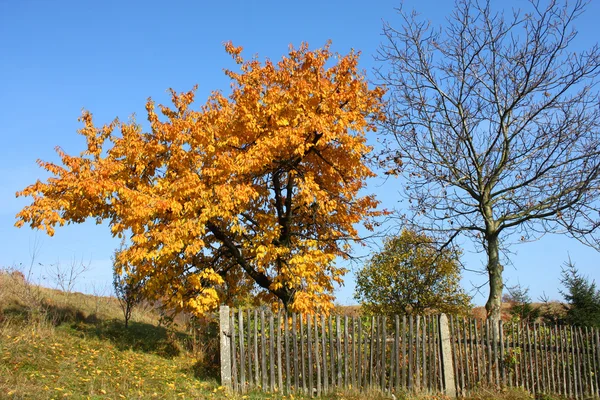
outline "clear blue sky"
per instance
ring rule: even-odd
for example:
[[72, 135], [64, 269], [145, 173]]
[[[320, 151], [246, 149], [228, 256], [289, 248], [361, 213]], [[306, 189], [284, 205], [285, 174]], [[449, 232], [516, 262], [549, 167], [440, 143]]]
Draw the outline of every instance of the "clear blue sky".
[[[361, 66], [372, 78], [373, 56], [381, 40], [382, 19], [398, 25], [400, 21], [394, 10], [399, 1], [242, 1], [84, 1], [0, 0], [0, 134], [3, 144], [0, 155], [0, 267], [30, 262], [30, 249], [37, 240], [40, 244], [37, 261], [45, 265], [56, 263], [69, 264], [73, 258], [89, 261], [92, 269], [79, 284], [80, 291], [111, 283], [111, 255], [118, 242], [111, 238], [107, 224], [96, 226], [93, 222], [62, 228], [51, 238], [27, 228], [14, 229], [15, 215], [29, 200], [15, 198], [15, 192], [45, 176], [35, 163], [38, 158], [48, 161], [57, 160], [53, 148], [60, 145], [67, 153], [76, 154], [82, 150], [83, 141], [76, 131], [80, 126], [77, 120], [82, 108], [92, 111], [98, 123], [108, 122], [115, 117], [126, 118], [134, 112], [143, 120], [145, 99], [150, 96], [159, 102], [167, 103], [166, 89], [186, 90], [199, 83], [198, 99], [202, 101], [212, 89], [228, 90], [229, 84], [221, 69], [236, 67], [223, 50], [222, 44], [230, 40], [244, 47], [244, 54], [277, 59], [286, 52], [289, 44], [298, 45], [305, 40], [312, 47], [320, 47], [330, 38], [333, 42], [332, 49], [343, 54], [352, 48], [362, 51]], [[583, 274], [600, 281], [600, 253], [561, 236], [548, 236], [540, 241], [513, 247], [512, 266], [506, 266], [508, 284], [520, 283], [531, 288], [534, 299], [544, 292], [551, 298], [560, 299], [557, 288], [561, 265], [569, 255]], [[577, 47], [589, 47], [598, 40], [597, 18], [600, 14], [600, 2], [594, 2], [577, 24], [580, 34]], [[405, 8], [415, 8], [434, 23], [441, 23], [452, 7], [452, 1], [406, 0]], [[396, 202], [398, 181], [390, 180], [381, 185], [374, 181], [370, 189], [378, 194], [386, 207], [403, 207]], [[338, 302], [352, 305], [353, 274], [348, 274], [345, 286], [338, 291]], [[467, 253], [464, 260], [470, 269], [480, 269], [485, 261], [483, 255]], [[472, 289], [471, 282], [482, 284], [486, 279], [466, 272], [463, 281], [466, 289]], [[483, 288], [483, 294], [474, 298], [475, 303], [483, 304], [488, 289]], [[492, 2], [507, 7], [524, 1]], [[38, 266], [39, 275], [45, 270]]]

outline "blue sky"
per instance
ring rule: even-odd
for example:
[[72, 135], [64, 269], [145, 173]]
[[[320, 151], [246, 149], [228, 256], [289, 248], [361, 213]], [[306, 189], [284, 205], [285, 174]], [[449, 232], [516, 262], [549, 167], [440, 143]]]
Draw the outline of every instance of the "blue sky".
[[[191, 1], [64, 1], [0, 0], [0, 136], [4, 144], [0, 150], [0, 267], [30, 262], [30, 250], [37, 241], [39, 247], [37, 262], [48, 265], [58, 262], [66, 266], [74, 259], [89, 262], [91, 269], [79, 283], [80, 291], [111, 284], [111, 256], [118, 242], [111, 238], [107, 224], [97, 226], [93, 222], [62, 228], [51, 238], [27, 228], [14, 229], [15, 215], [29, 200], [15, 198], [15, 192], [45, 176], [35, 163], [38, 158], [48, 161], [57, 160], [53, 147], [60, 146], [68, 153], [76, 154], [83, 149], [83, 140], [75, 132], [80, 126], [77, 120], [83, 107], [90, 110], [98, 123], [108, 122], [115, 117], [126, 118], [134, 112], [143, 121], [145, 100], [150, 96], [159, 102], [168, 103], [167, 89], [186, 90], [199, 83], [198, 98], [201, 102], [211, 90], [227, 90], [230, 84], [221, 70], [236, 67], [223, 50], [223, 43], [230, 40], [244, 47], [244, 54], [277, 59], [287, 52], [289, 43], [298, 46], [303, 40], [318, 48], [331, 38], [333, 51], [345, 53], [352, 48], [362, 51], [361, 66], [372, 79], [373, 57], [381, 41], [382, 20], [398, 25], [400, 21], [394, 10], [400, 1], [313, 1], [293, 2], [271, 1], [229, 1], [213, 2]], [[599, 253], [562, 236], [550, 235], [539, 241], [513, 247], [512, 266], [505, 267], [508, 284], [520, 283], [530, 287], [534, 299], [544, 292], [551, 298], [560, 299], [557, 288], [561, 264], [570, 256], [582, 273], [600, 281]], [[580, 32], [576, 47], [589, 47], [598, 41], [597, 19], [600, 14], [600, 3], [594, 2], [576, 25]], [[442, 22], [451, 9], [452, 1], [406, 0], [404, 8], [415, 8], [434, 23]], [[371, 191], [376, 192], [387, 208], [403, 206], [396, 202], [398, 181], [389, 180], [383, 184], [372, 182]], [[353, 274], [348, 274], [345, 286], [338, 291], [338, 302], [352, 305]], [[464, 260], [469, 269], [480, 269], [485, 261], [483, 255], [469, 253], [468, 248]], [[485, 282], [485, 278], [466, 272], [463, 281], [466, 290]], [[487, 292], [485, 286], [473, 301], [478, 304], [484, 303]], [[492, 2], [507, 7], [526, 3], [525, 1]], [[44, 268], [37, 265], [39, 277], [45, 274]]]

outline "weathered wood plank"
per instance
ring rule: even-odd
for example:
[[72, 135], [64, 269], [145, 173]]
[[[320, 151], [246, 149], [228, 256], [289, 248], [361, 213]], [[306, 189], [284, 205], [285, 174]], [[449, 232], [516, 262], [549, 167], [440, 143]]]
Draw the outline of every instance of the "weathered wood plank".
[[286, 383], [286, 392], [288, 395], [291, 391], [291, 375], [292, 375], [290, 359], [291, 357], [290, 349], [289, 330], [289, 319], [290, 317], [286, 311], [284, 317], [284, 327], [285, 349], [285, 361]]
[[460, 375], [460, 380], [461, 392], [463, 396], [467, 395], [468, 386], [466, 380], [468, 379], [466, 369], [466, 363], [467, 357], [465, 356], [464, 341], [463, 337], [464, 335], [464, 331], [460, 325], [460, 319], [456, 317], [456, 345], [458, 361], [458, 368]]
[[436, 382], [437, 386], [440, 391], [444, 391], [443, 380], [443, 369], [441, 353], [440, 326], [440, 321], [439, 316], [434, 319], [435, 323], [435, 334], [434, 338], [435, 342], [434, 350], [435, 348], [436, 368], [436, 373], [437, 377]]
[[401, 387], [407, 387], [407, 370], [408, 366], [407, 359], [407, 333], [406, 335], [407, 319], [405, 314], [402, 319], [402, 342], [401, 340], [402, 356]]
[[349, 364], [348, 355], [349, 350], [348, 347], [349, 338], [348, 327], [348, 316], [344, 316], [344, 321], [343, 325], [344, 325], [343, 331], [344, 343], [344, 355], [343, 359], [344, 363], [344, 387], [348, 389], [349, 381], [349, 367], [348, 362]]
[[277, 374], [278, 390], [283, 393], [283, 382], [282, 349], [282, 323], [281, 312], [278, 312], [276, 320], [276, 336], [277, 358]]
[[550, 344], [552, 348], [551, 369], [552, 373], [551, 374], [552, 387], [553, 393], [561, 393], [560, 382], [560, 371], [558, 367], [560, 365], [559, 356], [559, 349], [558, 330], [556, 324], [552, 328], [551, 340]]
[[436, 389], [437, 385], [436, 381], [437, 377], [437, 366], [435, 357], [436, 351], [435, 346], [436, 324], [436, 317], [432, 315], [433, 316], [429, 316], [429, 331], [428, 336], [429, 346], [428, 350], [429, 354], [429, 369], [430, 373], [429, 386], [431, 393], [436, 393]]
[[321, 365], [320, 361], [319, 340], [319, 320], [318, 315], [314, 315], [314, 330], [315, 334], [314, 338], [315, 340], [314, 344], [315, 348], [315, 364], [316, 368], [317, 392], [317, 397], [321, 397]]
[[337, 363], [337, 385], [339, 388], [343, 387], [342, 374], [343, 367], [342, 356], [342, 339], [341, 324], [340, 317], [341, 316], [337, 315], [335, 320], [336, 324], [336, 341]]
[[523, 369], [523, 374], [525, 381], [525, 387], [528, 392], [532, 392], [532, 388], [530, 384], [530, 377], [532, 373], [532, 370], [530, 366], [530, 349], [528, 341], [528, 326], [521, 323], [522, 350], [522, 355], [523, 363], [522, 361]]
[[397, 321], [397, 319], [394, 319], [394, 323], [389, 325], [393, 327], [392, 332], [390, 332], [390, 353], [389, 357], [390, 361], [390, 370], [388, 378], [388, 384], [387, 389], [391, 394], [394, 390], [395, 385], [396, 367], [396, 356], [398, 351], [395, 338], [395, 335], [397, 331], [395, 324]]
[[262, 388], [266, 389], [268, 385], [267, 357], [266, 350], [266, 341], [267, 327], [265, 317], [265, 313], [262, 309], [260, 313], [261, 315], [261, 364]]
[[584, 399], [583, 376], [583, 372], [581, 366], [582, 362], [581, 349], [582, 348], [581, 344], [581, 340], [579, 336], [578, 328], [576, 327], [574, 328], [575, 346], [575, 356], [577, 360], [577, 384], [579, 391], [579, 396]]
[[387, 370], [386, 372], [387, 367], [386, 356], [387, 334], [386, 329], [386, 316], [383, 316], [381, 320], [381, 353], [380, 382], [381, 390], [385, 392], [386, 386], [386, 376]]
[[590, 378], [592, 377], [591, 373], [588, 354], [587, 337], [584, 332], [587, 331], [587, 327], [580, 327], [579, 330], [579, 335], [581, 346], [581, 360], [582, 358], [581, 366], [583, 381], [583, 388], [584, 386], [583, 394], [587, 397], [592, 396], [592, 391], [590, 390], [591, 384]]
[[351, 320], [351, 342], [352, 348], [351, 371], [352, 388], [357, 390], [357, 378], [356, 374], [357, 370], [356, 365], [356, 317], [353, 316]]
[[408, 388], [411, 393], [414, 389], [414, 384], [413, 386], [414, 378], [413, 374], [414, 366], [413, 368], [414, 356], [413, 342], [414, 336], [414, 320], [412, 315], [409, 315], [409, 320], [408, 343], [407, 341], [409, 355], [408, 353]]
[[395, 384], [396, 392], [398, 393], [400, 389], [400, 364], [399, 353], [400, 347], [399, 349], [400, 343], [400, 323], [399, 316], [395, 314], [395, 336], [394, 341], [395, 339], [394, 349], [395, 371]]
[[534, 393], [539, 393], [543, 391], [540, 379], [539, 369], [539, 365], [538, 358], [539, 360], [538, 345], [538, 341], [537, 324], [533, 323], [533, 333], [534, 361], [535, 359], [534, 366], [534, 374], [535, 378]]
[[559, 394], [561, 389], [560, 388], [561, 384], [560, 379], [560, 362], [559, 355], [560, 357], [559, 349], [558, 330], [556, 325], [552, 325], [554, 326], [549, 327], [550, 331], [550, 356], [551, 373], [550, 373], [552, 385], [552, 394]]
[[598, 397], [600, 397], [600, 330], [596, 328], [594, 328], [595, 336], [595, 340], [594, 338], [596, 345], [595, 344], [594, 348], [596, 351], [596, 388]]
[[[365, 328], [364, 334], [363, 356], [364, 354], [363, 361], [364, 365], [363, 370], [363, 387], [368, 388], [369, 386], [369, 379], [370, 371], [369, 373], [370, 347], [370, 342], [369, 329], [368, 324]], [[368, 319], [365, 320], [368, 322]]]
[[494, 357], [492, 347], [492, 342], [491, 333], [490, 324], [489, 320], [486, 320], [486, 326], [485, 324], [486, 332], [486, 344], [488, 364], [487, 373], [487, 379], [489, 384], [493, 386], [493, 373]]
[[472, 387], [472, 382], [473, 378], [469, 371], [471, 366], [469, 358], [468, 345], [468, 330], [467, 319], [463, 317], [459, 322], [461, 332], [460, 332], [462, 360], [462, 366], [464, 377], [464, 391], [465, 395], [469, 392]]
[[498, 348], [499, 334], [498, 327], [497, 323], [492, 322], [490, 327], [492, 335], [492, 352], [494, 361], [493, 364], [493, 375], [496, 388], [499, 388], [500, 384], [499, 363], [499, 352]]
[[578, 334], [580, 346], [580, 365], [581, 373], [582, 391], [581, 389], [582, 396], [587, 397], [586, 395], [589, 395], [588, 379], [589, 373], [588, 374], [586, 351], [585, 342], [583, 332], [583, 328], [578, 326]]
[[590, 383], [590, 396], [594, 396], [596, 392], [595, 376], [597, 375], [597, 370], [594, 366], [594, 362], [595, 360], [592, 347], [593, 348], [594, 344], [593, 341], [593, 337], [590, 337], [590, 332], [593, 328], [585, 326], [585, 330], [586, 338], [587, 358], [589, 375]]
[[530, 385], [529, 386], [528, 391], [536, 393], [537, 387], [535, 380], [535, 372], [533, 358], [533, 352], [531, 340], [531, 334], [529, 326], [530, 325], [526, 325], [527, 344], [528, 354], [529, 371], [528, 373]]
[[549, 383], [546, 379], [546, 374], [545, 351], [544, 338], [545, 332], [545, 328], [543, 324], [538, 325], [539, 333], [537, 343], [538, 341], [537, 347], [539, 347], [540, 367], [541, 383], [540, 385], [543, 393], [548, 393], [548, 387]]
[[556, 368], [555, 373], [556, 371], [556, 383], [557, 389], [556, 393], [564, 395], [567, 393], [564, 391], [562, 367], [564, 367], [561, 355], [562, 352], [561, 345], [560, 326], [554, 325], [555, 345], [555, 352], [556, 350], [555, 358]]
[[232, 387], [235, 392], [239, 389], [239, 386], [237, 374], [237, 356], [236, 352], [235, 315], [235, 309], [232, 309], [229, 317], [230, 319], [230, 329], [231, 341], [230, 339], [231, 347], [231, 357]]
[[500, 387], [506, 387], [506, 375], [504, 366], [505, 352], [505, 342], [503, 325], [502, 320], [498, 321], [499, 347], [499, 351], [498, 364], [500, 376]]
[[373, 351], [374, 355], [373, 376], [374, 385], [377, 386], [379, 385], [379, 367], [380, 355], [379, 357], [380, 352], [379, 347], [380, 325], [380, 318], [378, 315], [375, 320], [374, 343], [374, 347]]
[[375, 317], [372, 317], [371, 325], [370, 346], [369, 363], [369, 367], [368, 376], [369, 386], [372, 387], [373, 383], [373, 379], [374, 373], [373, 369], [374, 365], [374, 344], [375, 336], [374, 338], [375, 328]]
[[294, 369], [294, 390], [298, 392], [300, 384], [299, 381], [299, 360], [297, 326], [297, 315], [294, 313], [292, 316], [292, 333], [293, 349], [294, 355], [293, 359]]
[[322, 353], [323, 375], [323, 388], [324, 392], [328, 392], [329, 388], [328, 383], [327, 358], [326, 337], [326, 323], [325, 316], [321, 314], [321, 335]]
[[586, 391], [585, 382], [586, 381], [584, 363], [585, 365], [584, 349], [582, 341], [581, 327], [575, 327], [575, 334], [577, 339], [578, 347], [577, 352], [579, 360], [578, 365], [579, 370], [580, 392], [580, 397], [585, 398]]
[[452, 358], [453, 370], [453, 375], [456, 379], [455, 382], [457, 394], [462, 393], [462, 387], [460, 387], [460, 382], [457, 357], [458, 359], [458, 353], [456, 344], [455, 327], [454, 320], [453, 316], [450, 316], [449, 331], [451, 347]]
[[426, 351], [427, 337], [426, 333], [427, 329], [427, 318], [425, 315], [422, 320], [421, 350], [422, 354], [422, 376], [421, 374], [422, 379], [421, 386], [423, 391], [427, 391], [427, 355]]
[[[505, 350], [507, 354], [512, 354], [510, 355], [516, 359], [515, 346], [515, 331], [514, 329], [515, 325], [512, 321], [509, 326], [509, 332], [504, 328], [504, 334], [506, 338], [506, 345]], [[518, 367], [518, 361], [509, 368], [511, 369], [506, 369], [507, 382], [507, 386], [511, 387], [515, 386], [516, 374]]]
[[301, 370], [300, 374], [302, 379], [302, 387], [304, 394], [308, 393], [307, 383], [306, 362], [306, 341], [304, 325], [304, 318], [302, 314], [299, 314], [300, 332], [300, 358]]
[[600, 344], [598, 340], [598, 330], [595, 328], [591, 328], [591, 346], [593, 354], [592, 353], [593, 363], [593, 368], [595, 372], [594, 374], [595, 378], [595, 395], [600, 398], [600, 377], [599, 379], [600, 372], [599, 367], [600, 369]]
[[471, 381], [472, 385], [476, 386], [478, 381], [476, 377], [476, 367], [474, 353], [473, 345], [475, 339], [473, 335], [473, 321], [470, 317], [467, 321], [468, 321], [468, 328], [469, 346], [469, 350], [471, 370], [470, 375], [471, 373]]
[[247, 333], [248, 355], [248, 386], [253, 386], [254, 383], [253, 378], [253, 369], [252, 358], [251, 335], [252, 329], [251, 312], [249, 308], [247, 311]]
[[274, 329], [274, 317], [272, 311], [269, 315], [269, 363], [270, 381], [270, 385], [269, 387], [272, 393], [275, 389], [275, 353], [274, 348], [275, 350]]
[[246, 385], [245, 364], [245, 356], [244, 335], [244, 331], [243, 312], [241, 308], [239, 309], [238, 326], [239, 336], [240, 358], [240, 391], [245, 393], [246, 389]]
[[420, 332], [421, 322], [421, 318], [418, 314], [415, 319], [415, 365], [414, 372], [415, 376], [414, 381], [414, 385], [417, 392], [420, 391], [420, 382], [421, 384], [420, 374], [421, 370], [420, 365], [420, 346], [421, 342], [420, 338], [421, 338]]
[[522, 375], [521, 371], [523, 367], [521, 346], [519, 333], [520, 327], [518, 324], [513, 323], [512, 327], [513, 337], [513, 349], [516, 353], [514, 355], [517, 363], [515, 367], [514, 375], [514, 386], [519, 387], [524, 387], [522, 383]]
[[543, 355], [542, 355], [544, 363], [545, 373], [544, 379], [545, 381], [545, 387], [546, 393], [555, 393], [552, 389], [552, 383], [550, 379], [550, 361], [551, 353], [549, 347], [549, 342], [548, 338], [549, 334], [549, 328], [543, 323], [543, 332], [544, 330], [543, 339], [544, 337], [543, 344]]
[[563, 326], [562, 329], [564, 340], [563, 344], [564, 344], [563, 348], [565, 353], [565, 359], [567, 382], [568, 397], [572, 397], [574, 393], [572, 374], [572, 367], [574, 364], [571, 356], [573, 353], [569, 351], [569, 338], [568, 334], [567, 327]]
[[332, 316], [330, 315], [328, 320], [329, 330], [329, 342], [330, 356], [331, 378], [331, 391], [334, 391], [336, 386], [336, 362], [334, 342], [334, 333], [332, 320]]
[[482, 364], [481, 359], [479, 338], [478, 331], [477, 326], [478, 328], [478, 321], [474, 319], [474, 325], [475, 347], [475, 351], [477, 367], [477, 371], [476, 380], [479, 385], [482, 381]]
[[256, 387], [260, 386], [260, 378], [259, 357], [258, 334], [258, 313], [256, 309], [254, 312], [254, 354], [255, 376], [255, 385]]
[[358, 324], [357, 343], [358, 347], [357, 352], [357, 367], [358, 367], [357, 371], [358, 385], [357, 389], [362, 389], [364, 384], [363, 375], [363, 359], [362, 355], [364, 346], [363, 344], [362, 325], [362, 318], [358, 316]]
[[312, 328], [311, 319], [312, 321], [311, 315], [306, 315], [307, 332], [306, 336], [307, 340], [308, 372], [308, 392], [311, 397], [313, 396], [314, 383], [313, 378], [313, 363]]

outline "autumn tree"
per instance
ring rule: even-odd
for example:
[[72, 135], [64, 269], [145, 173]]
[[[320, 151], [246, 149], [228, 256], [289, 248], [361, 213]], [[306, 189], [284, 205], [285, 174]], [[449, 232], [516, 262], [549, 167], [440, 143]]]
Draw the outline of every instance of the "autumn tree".
[[382, 251], [373, 255], [367, 263], [356, 273], [356, 289], [355, 296], [364, 311], [371, 314], [384, 314], [388, 315], [401, 314], [420, 315], [433, 312], [440, 312], [452, 314], [466, 314], [470, 309], [470, 299], [460, 286], [460, 251], [453, 249], [439, 249], [432, 238], [414, 231], [403, 230], [400, 235], [386, 239]]
[[511, 242], [535, 240], [547, 232], [566, 233], [599, 248], [600, 243], [593, 233], [599, 222], [598, 206], [600, 163], [600, 112], [597, 79], [600, 72], [600, 53], [597, 45], [588, 50], [574, 51], [574, 21], [584, 12], [585, 2], [577, 0], [567, 3], [529, 1], [528, 11], [494, 12], [490, 1], [458, 0], [444, 27], [433, 28], [414, 13], [400, 11], [402, 26], [384, 25], [385, 41], [380, 48], [379, 57], [382, 62], [379, 77], [390, 89], [385, 129], [387, 149], [382, 158], [390, 174], [401, 174], [405, 181], [402, 185], [408, 204], [407, 223], [421, 226], [445, 244], [467, 236], [487, 257], [486, 269], [489, 279], [489, 295], [486, 305], [488, 318], [499, 320], [503, 285], [503, 270], [507, 260], [502, 254]]
[[357, 68], [358, 54], [353, 51], [344, 56], [332, 54], [328, 46], [312, 51], [304, 43], [277, 62], [242, 59], [241, 48], [228, 43], [225, 47], [241, 69], [224, 71], [231, 80], [231, 94], [212, 93], [205, 104], [194, 110], [194, 90], [180, 94], [171, 90], [173, 107], [157, 105], [150, 99], [146, 105], [149, 127], [146, 131], [134, 121], [118, 121], [97, 128], [90, 112], [83, 112], [81, 134], [87, 139], [87, 148], [77, 157], [57, 149], [63, 165], [39, 161], [39, 165], [54, 176], [44, 182], [38, 181], [16, 195], [33, 197], [33, 202], [18, 213], [16, 226], [30, 225], [52, 235], [56, 226], [83, 222], [89, 218], [108, 222], [113, 235], [127, 238], [127, 246], [118, 253], [118, 261], [134, 265], [136, 275], [145, 279], [146, 292], [179, 309], [188, 309], [198, 314], [214, 308], [219, 302], [218, 287], [226, 282], [236, 285], [235, 275], [251, 279], [256, 289], [281, 302], [288, 309], [301, 312], [331, 307], [332, 291], [347, 270], [335, 264], [336, 257], [348, 257], [351, 241], [358, 239], [356, 223], [367, 222], [377, 214], [375, 197], [358, 193], [373, 174], [364, 161], [371, 149], [366, 143], [365, 132], [375, 130], [375, 120], [383, 118], [381, 111], [382, 88], [371, 89]]

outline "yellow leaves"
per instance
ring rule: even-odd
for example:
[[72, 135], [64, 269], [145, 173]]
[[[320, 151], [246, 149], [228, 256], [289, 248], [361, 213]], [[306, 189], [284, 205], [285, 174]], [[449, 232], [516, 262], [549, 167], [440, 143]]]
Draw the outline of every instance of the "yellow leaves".
[[206, 313], [215, 309], [219, 304], [219, 296], [214, 288], [209, 288], [203, 290], [201, 295], [198, 296], [189, 300], [188, 303], [189, 308], [197, 315], [202, 315]]
[[346, 270], [333, 266], [334, 258], [345, 255], [348, 249], [341, 239], [357, 239], [356, 223], [374, 216], [377, 203], [373, 197], [358, 195], [366, 179], [374, 175], [363, 162], [368, 152], [365, 135], [382, 116], [382, 88], [371, 89], [358, 70], [358, 54], [336, 55], [330, 52], [330, 42], [320, 49], [312, 50], [304, 43], [277, 62], [242, 59], [242, 48], [225, 43], [225, 49], [239, 65], [240, 72], [226, 71], [232, 82], [231, 94], [227, 97], [215, 90], [197, 110], [192, 108], [196, 88], [182, 94], [171, 90], [173, 107], [157, 105], [150, 99], [145, 103], [151, 130], [145, 133], [134, 120], [123, 122], [116, 119], [104, 127], [96, 127], [89, 111], [82, 112], [83, 128], [78, 132], [86, 138], [88, 148], [77, 158], [58, 150], [62, 166], [40, 162], [40, 166], [54, 175], [46, 182], [37, 182], [16, 195], [33, 197], [33, 203], [18, 213], [16, 226], [27, 224], [52, 234], [56, 225], [83, 222], [88, 217], [110, 221], [112, 235], [128, 237], [125, 247], [117, 256], [120, 263], [132, 266], [138, 278], [145, 280], [147, 295], [200, 314], [217, 306], [225, 287], [237, 293], [254, 289], [248, 270], [265, 277], [259, 285], [267, 292], [286, 290], [297, 293], [294, 303], [297, 310], [308, 310], [312, 307], [328, 307], [334, 282], [339, 282]]
[[277, 124], [279, 126], [289, 126], [290, 124], [289, 120], [285, 118], [283, 118], [279, 120], [278, 119]]
[[230, 41], [224, 44], [225, 49], [227, 53], [233, 56], [235, 61], [239, 64], [243, 62], [243, 60], [240, 55], [240, 54], [243, 49], [241, 46], [237, 47], [233, 46], [232, 42]]

